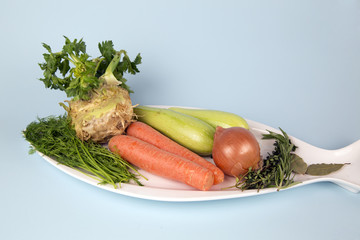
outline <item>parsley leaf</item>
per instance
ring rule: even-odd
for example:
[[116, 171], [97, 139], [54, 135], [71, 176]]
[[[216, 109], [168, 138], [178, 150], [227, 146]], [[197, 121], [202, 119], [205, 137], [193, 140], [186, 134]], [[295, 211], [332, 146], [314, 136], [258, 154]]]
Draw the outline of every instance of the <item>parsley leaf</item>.
[[99, 42], [98, 47], [100, 52], [105, 59], [109, 62], [112, 60], [113, 56], [115, 53], [116, 52], [113, 46], [113, 42], [111, 41], [104, 41], [100, 43]]
[[72, 41], [64, 35], [65, 43], [60, 52], [53, 52], [50, 46], [44, 43], [43, 46], [48, 52], [43, 54], [45, 62], [38, 64], [43, 71], [43, 77], [39, 79], [44, 83], [46, 88], [63, 90], [70, 98], [86, 100], [90, 99], [93, 90], [99, 88], [102, 83], [107, 84], [116, 84], [131, 92], [130, 88], [126, 83], [127, 80], [123, 77], [125, 73], [135, 74], [139, 72], [137, 65], [141, 63], [141, 57], [139, 53], [133, 62], [131, 61], [125, 50], [116, 51], [112, 41], [104, 41], [98, 44], [98, 46], [101, 56], [92, 59], [86, 52], [86, 43], [81, 39], [79, 40], [75, 39]]

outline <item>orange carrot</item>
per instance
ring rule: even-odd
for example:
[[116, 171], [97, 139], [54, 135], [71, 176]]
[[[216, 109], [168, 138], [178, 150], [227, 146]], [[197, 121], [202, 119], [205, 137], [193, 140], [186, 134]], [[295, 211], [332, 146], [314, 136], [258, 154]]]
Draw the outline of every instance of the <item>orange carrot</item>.
[[214, 175], [214, 184], [220, 183], [224, 181], [224, 172], [215, 165], [193, 152], [186, 148], [169, 138], [150, 126], [142, 122], [133, 122], [127, 129], [127, 135], [135, 137], [151, 144], [159, 148], [177, 155], [181, 156], [194, 162], [212, 171]]
[[123, 158], [134, 165], [144, 170], [159, 176], [182, 182], [203, 191], [209, 190], [213, 184], [214, 176], [210, 170], [180, 156], [168, 152], [134, 137], [123, 135], [118, 135], [111, 138], [108, 144], [110, 150], [115, 153], [120, 155]]

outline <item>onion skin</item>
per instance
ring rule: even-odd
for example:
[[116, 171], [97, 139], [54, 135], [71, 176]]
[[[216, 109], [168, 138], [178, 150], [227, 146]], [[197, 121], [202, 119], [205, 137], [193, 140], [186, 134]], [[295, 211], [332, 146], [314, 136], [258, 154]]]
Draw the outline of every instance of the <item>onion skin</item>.
[[240, 175], [246, 174], [249, 168], [256, 169], [259, 167], [260, 162], [261, 158], [260, 153], [260, 147], [258, 142], [254, 135], [248, 130], [244, 128], [240, 127], [223, 128], [218, 126], [215, 133], [214, 138], [214, 143], [212, 152], [212, 156], [215, 163], [224, 173], [228, 175], [237, 177]]

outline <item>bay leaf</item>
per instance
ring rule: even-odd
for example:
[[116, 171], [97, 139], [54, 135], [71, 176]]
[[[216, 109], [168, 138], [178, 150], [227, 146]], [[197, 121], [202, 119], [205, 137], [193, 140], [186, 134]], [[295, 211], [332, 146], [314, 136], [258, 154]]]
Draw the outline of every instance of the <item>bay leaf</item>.
[[327, 175], [336, 171], [340, 170], [346, 163], [342, 164], [338, 164], [332, 163], [334, 164], [328, 164], [323, 163], [319, 164], [313, 164], [309, 165], [307, 169], [306, 174], [316, 176], [322, 176]]
[[307, 165], [301, 157], [296, 154], [291, 154], [292, 158], [291, 165], [292, 171], [297, 174], [305, 174], [307, 170], [308, 166]]

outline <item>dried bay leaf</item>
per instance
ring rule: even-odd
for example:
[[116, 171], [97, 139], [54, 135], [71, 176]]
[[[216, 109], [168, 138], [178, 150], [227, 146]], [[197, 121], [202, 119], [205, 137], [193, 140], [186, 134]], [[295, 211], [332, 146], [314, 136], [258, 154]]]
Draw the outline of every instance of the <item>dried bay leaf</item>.
[[322, 176], [327, 175], [336, 171], [340, 170], [343, 166], [347, 164], [348, 163], [340, 164], [328, 164], [322, 163], [320, 164], [313, 164], [309, 165], [306, 171], [306, 174], [316, 176]]
[[307, 165], [301, 157], [300, 157], [296, 154], [291, 154], [292, 156], [291, 167], [293, 172], [299, 174], [305, 174], [307, 170], [308, 166]]

